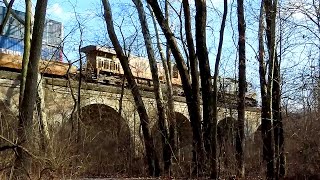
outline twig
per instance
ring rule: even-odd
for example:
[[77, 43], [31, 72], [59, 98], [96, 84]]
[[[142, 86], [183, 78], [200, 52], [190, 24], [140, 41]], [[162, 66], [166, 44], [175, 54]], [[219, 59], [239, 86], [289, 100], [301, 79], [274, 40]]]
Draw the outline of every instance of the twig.
[[44, 157], [40, 157], [35, 155], [29, 151], [29, 150], [24, 147], [20, 145], [15, 143], [1, 135], [0, 134], [0, 138], [12, 145], [12, 146], [17, 147], [21, 149], [25, 152], [30, 156], [35, 159], [40, 160], [45, 160], [50, 163], [51, 163], [50, 159]]

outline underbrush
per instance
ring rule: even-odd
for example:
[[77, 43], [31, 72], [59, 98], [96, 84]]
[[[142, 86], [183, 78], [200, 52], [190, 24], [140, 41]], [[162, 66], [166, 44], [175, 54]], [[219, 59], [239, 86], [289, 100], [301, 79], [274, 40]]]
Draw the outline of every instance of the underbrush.
[[[97, 123], [95, 128], [87, 127], [85, 121], [82, 127], [81, 139], [77, 141], [77, 135], [69, 122], [50, 126], [50, 131], [51, 138], [48, 144], [48, 148], [46, 152], [41, 152], [39, 144], [39, 137], [35, 136], [35, 145], [31, 152], [37, 158], [33, 159], [31, 179], [64, 179], [84, 177], [116, 177], [120, 178], [137, 177], [147, 177], [147, 168], [143, 153], [142, 151], [137, 151], [132, 137], [122, 136], [123, 133], [111, 131], [102, 131], [101, 127], [106, 125]], [[302, 114], [292, 114], [284, 118], [286, 169], [286, 179], [320, 179], [320, 120], [316, 113]], [[265, 165], [262, 159], [262, 146], [261, 133], [258, 129], [256, 133], [246, 139], [245, 150], [246, 154], [245, 158], [246, 179], [264, 179], [265, 175]], [[224, 137], [219, 142], [219, 147], [218, 151], [219, 157], [219, 176], [224, 179], [233, 177], [236, 173], [236, 167], [234, 141]], [[193, 150], [190, 145], [180, 149], [173, 164], [171, 175], [177, 178], [181, 177], [188, 178], [192, 171], [191, 157], [189, 151]], [[0, 152], [0, 179], [6, 179], [9, 177], [15, 157], [15, 153], [14, 148]], [[9, 139], [14, 143], [16, 139], [16, 134], [14, 130], [16, 123], [10, 124], [3, 120], [2, 116], [1, 134]], [[8, 144], [1, 140], [1, 146]], [[35, 126], [35, 133], [37, 130], [37, 126]], [[16, 122], [13, 117], [12, 122]], [[159, 157], [162, 154], [158, 152]]]

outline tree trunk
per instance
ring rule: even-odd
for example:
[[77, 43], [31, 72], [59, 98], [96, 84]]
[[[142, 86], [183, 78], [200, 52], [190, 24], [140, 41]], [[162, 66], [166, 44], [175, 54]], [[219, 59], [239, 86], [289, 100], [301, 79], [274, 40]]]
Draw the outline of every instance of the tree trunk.
[[218, 162], [217, 153], [217, 130], [218, 110], [218, 86], [219, 68], [221, 57], [223, 41], [224, 36], [224, 32], [227, 14], [227, 0], [224, 0], [224, 7], [223, 16], [220, 29], [220, 37], [219, 41], [218, 50], [215, 63], [215, 68], [213, 80], [213, 115], [214, 119], [212, 129], [212, 149], [211, 170], [211, 178], [215, 179], [218, 175], [218, 170], [217, 166]]
[[150, 5], [151, 6], [159, 24], [165, 36], [170, 47], [172, 53], [176, 61], [177, 67], [178, 68], [182, 83], [182, 85], [186, 98], [193, 134], [193, 146], [194, 150], [193, 157], [193, 161], [195, 165], [194, 170], [194, 174], [202, 173], [204, 162], [204, 152], [202, 132], [201, 127], [201, 123], [200, 104], [197, 104], [193, 96], [192, 89], [187, 67], [184, 61], [184, 59], [178, 47], [177, 43], [173, 34], [167, 23], [164, 18], [159, 5], [157, 1], [147, 0]]
[[30, 44], [31, 38], [30, 40], [31, 34], [31, 0], [25, 0], [26, 8], [25, 17], [24, 36], [24, 50], [22, 62], [22, 67], [20, 85], [19, 103], [19, 107], [21, 108], [22, 102], [24, 95], [25, 85], [27, 73], [28, 65], [29, 61], [30, 49]]
[[108, 0], [102, 0], [104, 8], [104, 16], [107, 26], [108, 33], [116, 52], [121, 64], [130, 89], [131, 89], [140, 119], [141, 124], [143, 133], [145, 146], [146, 150], [146, 156], [148, 164], [149, 176], [160, 176], [160, 171], [159, 162], [157, 156], [155, 152], [154, 144], [149, 131], [149, 118], [143, 101], [137, 85], [128, 63], [128, 57], [124, 53], [115, 33], [113, 23], [111, 8]]
[[246, 53], [245, 46], [245, 22], [244, 15], [243, 0], [237, 0], [238, 27], [239, 37], [238, 43], [239, 51], [239, 84], [238, 105], [238, 120], [237, 124], [236, 145], [236, 157], [238, 165], [237, 170], [237, 175], [243, 179], [245, 171], [244, 166], [244, 132], [245, 110], [245, 104], [246, 82], [246, 58], [245, 51]]
[[169, 126], [169, 133], [168, 135], [169, 141], [172, 151], [170, 154], [170, 160], [171, 158], [170, 164], [166, 163], [165, 164], [164, 170], [167, 171], [167, 170], [170, 166], [172, 161], [172, 156], [174, 156], [176, 152], [177, 148], [177, 136], [176, 123], [176, 119], [174, 109], [173, 90], [172, 83], [170, 75], [170, 71], [168, 67], [168, 65], [165, 54], [161, 45], [160, 38], [158, 31], [158, 30], [155, 17], [151, 8], [149, 4], [148, 6], [149, 11], [150, 9], [150, 14], [151, 14], [154, 27], [157, 41], [157, 46], [160, 54], [160, 58], [161, 58], [165, 74], [167, 91], [167, 103], [168, 108], [167, 112], [168, 116], [167, 118]]
[[277, 179], [282, 179], [285, 175], [285, 164], [284, 143], [284, 133], [282, 120], [281, 103], [281, 89], [280, 64], [277, 57], [275, 57], [274, 76], [273, 84], [272, 107], [273, 111], [272, 111], [274, 131], [275, 154], [276, 176]]
[[168, 139], [168, 134], [166, 126], [166, 113], [164, 105], [163, 100], [160, 81], [159, 79], [159, 75], [156, 61], [154, 51], [152, 47], [152, 41], [149, 30], [144, 9], [143, 4], [140, 0], [133, 0], [134, 3], [138, 12], [142, 31], [147, 51], [152, 77], [154, 89], [155, 98], [157, 106], [158, 114], [158, 124], [162, 141], [163, 154], [164, 168], [165, 174], [169, 173], [169, 169], [171, 165], [171, 152]]
[[[185, 27], [187, 43], [188, 50], [190, 63], [191, 80], [192, 82], [191, 81], [192, 90], [191, 88], [194, 103], [196, 107], [200, 108], [200, 96], [199, 80], [198, 61], [195, 50], [195, 47], [193, 39], [191, 23], [190, 6], [188, 0], [183, 0], [183, 7], [185, 19]], [[200, 109], [196, 110], [200, 112]], [[194, 154], [194, 157], [196, 157], [196, 154]], [[194, 172], [195, 175], [198, 172]], [[196, 159], [193, 160], [196, 161]]]
[[[30, 61], [28, 67], [25, 90], [24, 93], [19, 120], [18, 133], [19, 142], [24, 148], [32, 147], [32, 143], [33, 131], [32, 129], [33, 125], [33, 120], [34, 106], [36, 101], [37, 89], [38, 67], [41, 56], [42, 40], [45, 21], [46, 9], [48, 0], [38, 0], [36, 5], [35, 12], [35, 20], [33, 30], [33, 37], [31, 42], [30, 57]], [[22, 148], [17, 148], [17, 157], [15, 163], [15, 178], [27, 178], [30, 171], [32, 161], [28, 154], [21, 149]]]
[[[263, 142], [263, 158], [267, 165], [266, 176], [267, 179], [274, 179], [274, 154], [272, 122], [272, 90], [273, 82], [274, 60], [274, 37], [272, 37], [272, 19], [271, 11], [272, 4], [271, 0], [266, 0], [261, 2], [260, 22], [259, 29], [259, 53], [261, 57], [259, 57], [260, 71], [261, 91], [262, 103], [261, 122], [262, 120], [261, 126], [262, 126], [261, 130]], [[266, 71], [264, 63], [264, 58], [263, 51], [264, 53], [263, 40], [263, 17], [264, 11], [263, 7], [265, 8], [266, 20], [266, 33], [268, 41], [267, 44], [269, 58], [268, 81], [265, 80]]]
[[[38, 73], [38, 87], [36, 103], [37, 105], [37, 111], [39, 124], [40, 138], [40, 146], [43, 153], [47, 153], [49, 142], [50, 137], [48, 128], [46, 112], [45, 111], [44, 95], [43, 86], [43, 78], [40, 73], [39, 75]], [[50, 146], [49, 149], [50, 151]]]
[[76, 135], [76, 143], [81, 142], [81, 120], [82, 116], [81, 105], [81, 90], [83, 78], [83, 63], [81, 49], [83, 42], [83, 29], [81, 26], [81, 24], [77, 18], [78, 27], [80, 32], [80, 40], [78, 48], [79, 60], [79, 78], [77, 90], [77, 99], [76, 103], [77, 111], [77, 115], [76, 124], [77, 122], [76, 128], [77, 126]]
[[[207, 48], [206, 41], [206, 20], [207, 16], [206, 5], [206, 0], [202, 0], [200, 1], [195, 1], [196, 11], [195, 21], [196, 31], [196, 52], [199, 62], [200, 75], [201, 79], [201, 83], [203, 110], [203, 130], [204, 146], [207, 154], [208, 160], [217, 158], [212, 156], [212, 151], [217, 151], [211, 149], [216, 146], [216, 141], [213, 141], [212, 132], [213, 124], [216, 124], [214, 116], [213, 104], [212, 87], [212, 80], [209, 61]], [[218, 178], [214, 176], [215, 172], [212, 178]], [[217, 161], [212, 161], [215, 162]]]

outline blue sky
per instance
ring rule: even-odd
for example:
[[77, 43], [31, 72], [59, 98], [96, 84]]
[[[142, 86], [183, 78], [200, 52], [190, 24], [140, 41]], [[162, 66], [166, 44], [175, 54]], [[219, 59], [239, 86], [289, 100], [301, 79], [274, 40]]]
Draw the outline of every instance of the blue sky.
[[[81, 22], [81, 26], [83, 29], [83, 45], [96, 44], [103, 44], [109, 40], [106, 34], [105, 24], [101, 16], [101, 1], [93, 0], [49, 0], [47, 12], [47, 17], [59, 21], [63, 23], [65, 36], [67, 36], [64, 50], [70, 60], [73, 61], [77, 60], [79, 56], [77, 52], [79, 43], [80, 36], [78, 28], [77, 19]], [[220, 74], [229, 77], [235, 77], [237, 73], [236, 63], [237, 59], [237, 29], [236, 2], [231, 0], [228, 0], [229, 5], [227, 21], [227, 26], [225, 30], [224, 44], [221, 62]], [[213, 68], [217, 49], [221, 19], [221, 15], [223, 10], [223, 0], [207, 0], [208, 10], [208, 26], [207, 37], [209, 55], [211, 63], [211, 67]], [[123, 19], [130, 19], [130, 11], [132, 12], [134, 6], [131, 0], [110, 0], [112, 7], [115, 24], [120, 24]], [[256, 78], [258, 74], [257, 70], [258, 66], [256, 62], [255, 55], [250, 47], [247, 45], [247, 49], [248, 69], [247, 67], [248, 80], [254, 84], [255, 88], [258, 88], [258, 83]], [[128, 26], [125, 25], [122, 29], [126, 37], [127, 38], [131, 36], [134, 30], [131, 24], [139, 24], [137, 15], [135, 14], [133, 18], [135, 22], [131, 22], [128, 20]], [[15, 8], [23, 11], [24, 0], [16, 0], [15, 4]], [[247, 28], [247, 37], [251, 39], [256, 39], [257, 34], [251, 33]], [[171, 19], [173, 26], [179, 23], [175, 17]], [[251, 5], [258, 11], [259, 7], [256, 4]], [[140, 55], [146, 55], [142, 52], [136, 52]], [[253, 10], [251, 13], [260, 13]], [[256, 49], [256, 44], [251, 45]], [[150, 23], [149, 28], [154, 27]], [[35, 0], [33, 0], [33, 5], [35, 6]], [[256, 31], [256, 28], [250, 27], [255, 31]], [[190, 6], [194, 6], [192, 2]], [[170, 12], [174, 15], [174, 11]], [[175, 0], [179, 3], [180, 0]]]
[[[108, 44], [108, 38], [106, 34], [106, 29], [105, 24], [101, 16], [101, 0], [49, 0], [47, 12], [47, 17], [59, 21], [63, 23], [65, 36], [67, 36], [65, 44], [65, 52], [71, 61], [77, 60], [79, 56], [77, 52], [78, 49], [80, 36], [77, 21], [81, 22], [81, 27], [83, 30], [83, 45], [96, 44]], [[238, 74], [236, 65], [237, 59], [237, 27], [236, 0], [228, 0], [229, 5], [222, 57], [220, 69], [220, 74], [229, 77], [234, 77]], [[246, 0], [246, 17], [247, 29], [246, 33], [247, 39], [247, 80], [253, 84], [255, 89], [259, 92], [258, 69], [258, 65], [255, 52], [257, 48], [257, 15], [259, 14], [260, 2], [256, 0]], [[210, 60], [212, 68], [214, 63], [217, 49], [221, 18], [223, 6], [223, 0], [207, 0], [208, 10], [208, 20], [207, 39]], [[120, 32], [117, 26], [124, 22], [122, 28], [125, 38], [130, 39], [135, 30], [133, 25], [139, 24], [137, 15], [133, 13], [134, 6], [131, 0], [109, 0], [112, 6], [113, 14], [117, 32]], [[286, 62], [286, 67], [294, 66], [295, 70], [289, 69], [284, 71], [289, 75], [286, 81], [295, 81], [294, 76], [290, 75], [292, 72], [302, 68], [307, 64], [306, 58], [308, 52], [302, 48], [298, 48], [288, 53], [287, 57], [289, 61]], [[24, 0], [16, 0], [14, 8], [19, 10], [24, 11]], [[293, 13], [294, 20], [302, 22], [305, 21], [305, 17], [300, 13]], [[141, 50], [136, 55], [145, 55], [141, 44], [137, 49]], [[288, 41], [297, 41], [298, 35], [294, 35], [297, 37], [290, 37]], [[178, 19], [172, 18], [172, 24], [178, 23]], [[291, 3], [299, 4], [299, 0], [290, 0]], [[148, 27], [153, 28], [152, 23]], [[35, 0], [33, 0], [33, 4], [35, 7]], [[299, 63], [303, 65], [295, 66]], [[139, 43], [143, 44], [141, 39]], [[141, 31], [138, 35], [141, 36]], [[174, 14], [173, 10], [171, 13]], [[179, 0], [174, 0], [178, 2]]]

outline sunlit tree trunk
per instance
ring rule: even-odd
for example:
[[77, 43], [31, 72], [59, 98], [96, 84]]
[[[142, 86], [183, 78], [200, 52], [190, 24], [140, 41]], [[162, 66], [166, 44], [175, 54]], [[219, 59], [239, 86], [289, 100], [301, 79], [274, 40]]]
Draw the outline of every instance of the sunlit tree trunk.
[[40, 73], [39, 75], [38, 73], [38, 87], [36, 103], [37, 105], [37, 112], [39, 124], [39, 128], [40, 134], [39, 132], [40, 140], [40, 146], [43, 153], [47, 153], [50, 136], [49, 133], [47, 121], [47, 115], [45, 111], [45, 100], [43, 86], [43, 78]]
[[204, 153], [203, 140], [201, 126], [201, 117], [199, 104], [197, 104], [193, 96], [191, 83], [187, 67], [182, 54], [179, 49], [175, 38], [170, 28], [163, 15], [159, 5], [157, 1], [147, 0], [150, 5], [151, 6], [159, 24], [165, 36], [170, 47], [172, 53], [176, 61], [177, 66], [181, 79], [182, 85], [186, 98], [193, 134], [193, 147], [194, 151], [193, 156], [193, 162], [195, 165], [193, 169], [195, 170], [192, 174], [196, 175], [201, 172], [202, 174], [205, 157]]
[[124, 71], [124, 74], [127, 80], [129, 88], [131, 89], [139, 115], [143, 133], [144, 141], [146, 152], [146, 157], [148, 164], [149, 176], [160, 176], [160, 168], [158, 159], [156, 154], [155, 149], [152, 138], [150, 134], [149, 127], [149, 118], [143, 101], [137, 85], [134, 79], [134, 77], [129, 66], [128, 59], [125, 55], [116, 35], [113, 24], [113, 20], [112, 15], [111, 8], [108, 0], [102, 0], [104, 8], [104, 16], [107, 26], [108, 33], [116, 52], [121, 64]]
[[[37, 91], [38, 66], [41, 56], [42, 40], [44, 28], [46, 11], [47, 4], [48, 0], [38, 0], [36, 5], [35, 12], [35, 20], [33, 30], [33, 37], [31, 42], [30, 57], [30, 61], [28, 65], [28, 69], [26, 78], [26, 82], [23, 100], [21, 106], [20, 111], [18, 130], [18, 136], [20, 145], [27, 148], [32, 147], [33, 135], [33, 116], [36, 99]], [[17, 148], [17, 157], [15, 163], [15, 169], [14, 176], [16, 179], [23, 178], [23, 179], [27, 178], [30, 173], [30, 171], [32, 160], [26, 152], [21, 149], [23, 148]]]
[[27, 73], [29, 59], [30, 51], [30, 44], [31, 38], [30, 40], [31, 34], [31, 0], [27, 0], [25, 1], [26, 7], [25, 17], [24, 36], [24, 49], [22, 63], [21, 79], [20, 84], [19, 104], [19, 107], [21, 107], [23, 98], [24, 96], [25, 85]]
[[167, 98], [167, 118], [169, 126], [169, 131], [168, 135], [170, 147], [169, 146], [171, 152], [170, 155], [170, 161], [166, 162], [165, 161], [164, 167], [165, 173], [168, 171], [171, 165], [173, 159], [171, 157], [175, 155], [177, 148], [177, 136], [176, 123], [176, 119], [174, 110], [173, 89], [172, 84], [169, 67], [166, 58], [166, 56], [163, 50], [160, 40], [160, 38], [155, 18], [152, 10], [150, 6], [151, 5], [148, 5], [153, 23], [155, 31], [157, 41], [157, 45], [164, 70], [166, 80], [167, 94], [166, 92]]
[[164, 105], [160, 82], [159, 78], [159, 74], [154, 52], [152, 45], [152, 41], [149, 30], [144, 9], [143, 4], [140, 0], [133, 0], [134, 3], [138, 12], [142, 31], [147, 51], [152, 77], [154, 89], [155, 98], [157, 106], [158, 114], [158, 124], [161, 137], [162, 141], [163, 159], [165, 167], [164, 169], [166, 174], [170, 171], [169, 170], [171, 162], [171, 155], [169, 143], [168, 134], [166, 126], [166, 113]]
[[[192, 90], [191, 88], [194, 103], [196, 104], [196, 107], [200, 108], [200, 90], [199, 86], [200, 80], [199, 82], [198, 59], [196, 54], [195, 47], [192, 32], [191, 18], [190, 11], [190, 6], [188, 0], [184, 0], [182, 1], [183, 5], [183, 8], [185, 20], [185, 28], [187, 44], [188, 56], [190, 62], [189, 67], [190, 65], [190, 71], [188, 68], [188, 72], [189, 70], [191, 74], [191, 83]], [[196, 154], [194, 154], [194, 159], [196, 156]], [[200, 112], [200, 109], [196, 110]], [[208, 142], [207, 145], [209, 145]]]

